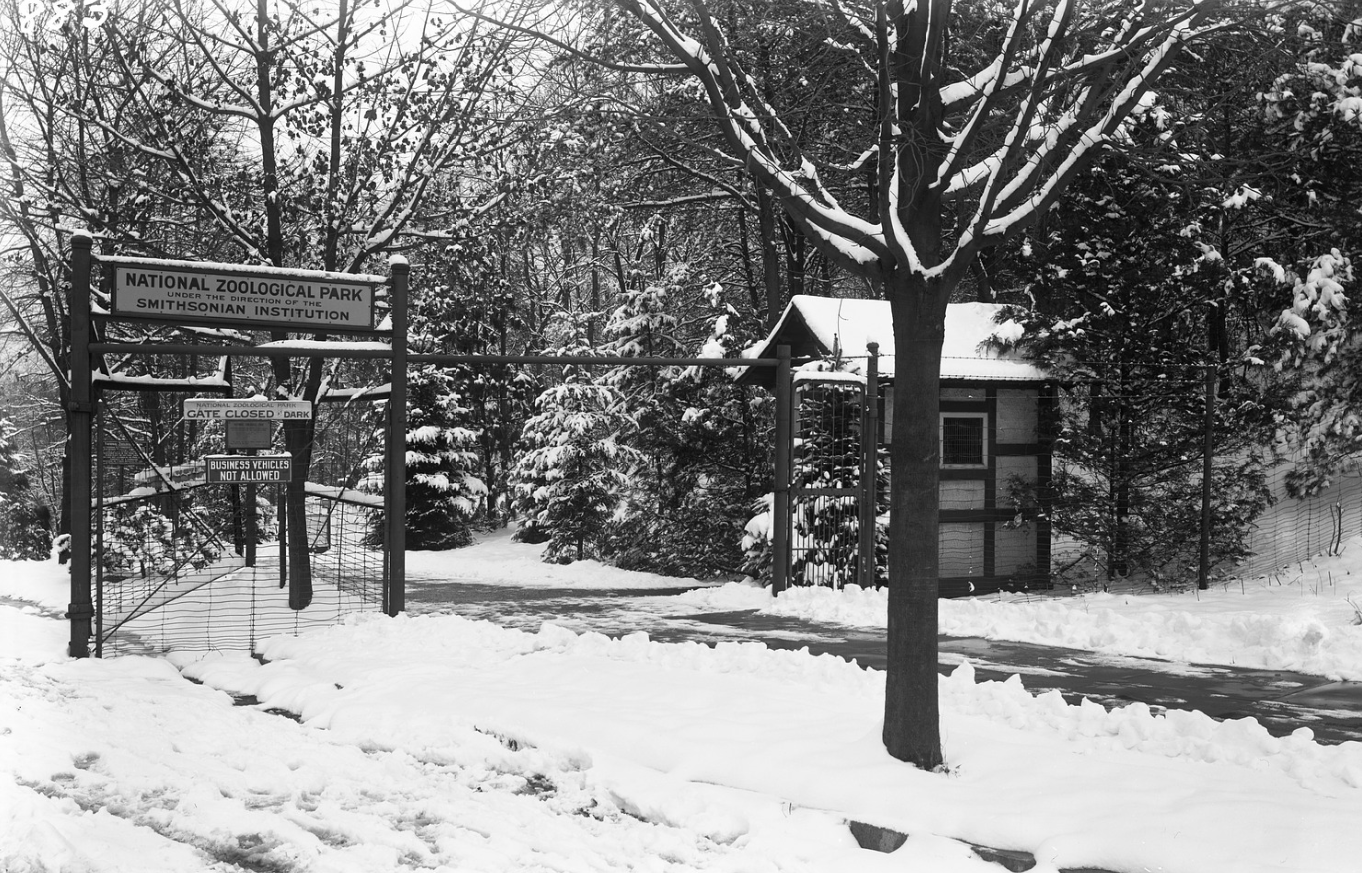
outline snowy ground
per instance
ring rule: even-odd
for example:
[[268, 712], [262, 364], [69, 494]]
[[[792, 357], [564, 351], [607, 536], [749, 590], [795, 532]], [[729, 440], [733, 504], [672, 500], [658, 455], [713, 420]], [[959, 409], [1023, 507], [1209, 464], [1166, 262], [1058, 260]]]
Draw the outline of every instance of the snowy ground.
[[[1115, 871], [1354, 871], [1362, 851], [1362, 743], [1320, 746], [1305, 731], [1277, 740], [1251, 720], [1216, 722], [1198, 713], [1066, 704], [1054, 691], [1034, 698], [1019, 681], [978, 682], [967, 664], [940, 683], [948, 773], [922, 773], [888, 758], [879, 743], [883, 677], [836, 658], [768, 649], [756, 643], [660, 644], [637, 633], [617, 640], [549, 625], [530, 633], [454, 616], [360, 617], [343, 625], [265, 641], [265, 665], [241, 653], [199, 653], [75, 662], [63, 657], [65, 578], [55, 564], [0, 565], [0, 867], [1, 871], [317, 871], [458, 870], [1001, 871], [973, 855], [965, 842], [1035, 853], [1039, 872], [1090, 865]], [[1353, 542], [1343, 558], [1318, 566], [1335, 577], [1334, 591], [1302, 590], [1291, 581], [1194, 597], [1068, 598], [1042, 603], [944, 602], [945, 629], [1241, 665], [1278, 657], [1331, 676], [1362, 674], [1351, 610], [1347, 557], [1362, 550]], [[408, 556], [414, 574], [430, 581], [666, 588], [677, 582], [585, 565], [550, 567], [533, 562], [533, 549], [497, 540], [459, 553]], [[884, 607], [871, 593], [847, 592], [832, 599], [783, 595], [773, 607], [874, 626]], [[664, 600], [670, 610], [773, 606], [758, 590], [724, 585]], [[849, 818], [891, 827], [913, 836], [892, 855], [858, 849], [844, 824]]]
[[706, 583], [690, 578], [661, 577], [654, 574], [620, 569], [590, 559], [568, 564], [546, 564], [539, 559], [544, 547], [513, 542], [510, 529], [483, 536], [473, 547], [444, 552], [415, 551], [406, 553], [407, 579], [416, 582], [474, 582], [487, 585], [523, 586], [581, 589], [660, 589], [702, 586]]
[[[1158, 658], [1176, 662], [1290, 670], [1336, 679], [1362, 680], [1362, 537], [1345, 542], [1342, 554], [1293, 565], [1274, 575], [1213, 585], [1209, 590], [1169, 594], [1086, 594], [1069, 597], [1032, 596], [984, 597], [940, 601], [940, 630], [946, 634], [1062, 646], [1112, 654]], [[768, 590], [735, 583], [684, 594], [676, 600], [702, 612], [755, 608], [767, 613], [860, 627], [886, 627], [886, 592], [855, 588], [837, 592], [826, 589], [795, 589], [773, 600]]]

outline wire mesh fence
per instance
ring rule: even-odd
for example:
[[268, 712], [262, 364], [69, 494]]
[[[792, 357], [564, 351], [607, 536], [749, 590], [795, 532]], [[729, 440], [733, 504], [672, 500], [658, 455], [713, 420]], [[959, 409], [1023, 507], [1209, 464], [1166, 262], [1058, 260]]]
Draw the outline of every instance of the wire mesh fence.
[[[289, 537], [282, 519], [284, 484], [223, 484], [207, 482], [201, 459], [163, 465], [154, 463], [152, 441], [111, 413], [125, 446], [103, 439], [96, 444], [97, 497], [92, 508], [95, 655], [103, 656], [183, 650], [255, 650], [261, 639], [341, 622], [351, 613], [382, 610], [386, 571], [381, 528], [382, 497], [344, 484], [356, 478], [355, 462], [338, 474], [340, 484], [306, 483], [306, 562], [301, 566], [283, 554]], [[302, 585], [310, 589], [310, 603], [302, 610], [290, 608], [289, 588]], [[182, 420], [167, 427], [160, 443], [172, 442], [174, 430], [186, 426]]]
[[[209, 492], [233, 486], [200, 485], [168, 496], [140, 497], [106, 502], [96, 541], [100, 561], [96, 568], [96, 654], [103, 655], [191, 650], [255, 650], [257, 643], [268, 637], [341, 622], [351, 613], [381, 609], [384, 557], [373, 541], [375, 509], [368, 494], [327, 494], [308, 497], [312, 601], [304, 611], [290, 609], [287, 586], [299, 581], [288, 579], [275, 524], [266, 518], [251, 557], [246, 554], [248, 543], [234, 539], [233, 528], [249, 528], [217, 505]], [[260, 501], [261, 516], [269, 516], [269, 503]], [[165, 512], [168, 500], [179, 505]]]
[[1268, 482], [1274, 501], [1255, 521], [1248, 535], [1249, 555], [1231, 568], [1234, 576], [1248, 578], [1273, 575], [1278, 576], [1301, 570], [1300, 565], [1314, 556], [1340, 554], [1346, 549], [1348, 540], [1362, 533], [1362, 473], [1351, 472], [1335, 478], [1329, 486], [1316, 494], [1300, 498], [1289, 496], [1285, 480], [1293, 464], [1288, 461], [1277, 464], [1269, 473]]

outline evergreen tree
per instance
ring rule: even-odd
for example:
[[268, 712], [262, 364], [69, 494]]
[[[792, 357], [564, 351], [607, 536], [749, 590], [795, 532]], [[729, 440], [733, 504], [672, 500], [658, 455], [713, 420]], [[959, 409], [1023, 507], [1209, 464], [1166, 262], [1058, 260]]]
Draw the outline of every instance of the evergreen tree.
[[547, 542], [544, 560], [564, 563], [600, 555], [607, 524], [619, 510], [636, 472], [647, 460], [624, 442], [634, 423], [619, 408], [619, 394], [608, 385], [590, 383], [582, 368], [569, 368], [562, 383], [546, 389], [536, 401], [537, 414], [527, 419], [521, 439], [526, 448], [511, 474], [515, 510], [523, 517], [521, 540]]
[[1291, 66], [1260, 94], [1260, 109], [1274, 133], [1285, 140], [1293, 160], [1292, 173], [1283, 174], [1275, 196], [1296, 206], [1289, 241], [1260, 261], [1291, 300], [1259, 354], [1297, 380], [1287, 398], [1292, 410], [1282, 421], [1305, 452], [1305, 459], [1287, 478], [1292, 494], [1309, 494], [1327, 486], [1334, 474], [1356, 469], [1362, 453], [1362, 421], [1355, 411], [1362, 405], [1362, 339], [1352, 322], [1349, 299], [1355, 280], [1354, 264], [1362, 237], [1362, 214], [1357, 207], [1362, 188], [1362, 57], [1356, 51], [1362, 28], [1354, 7], [1321, 6], [1294, 10], [1295, 18], [1281, 21], [1284, 30], [1298, 35], [1298, 51]]
[[[451, 238], [421, 271], [424, 278], [413, 302], [410, 336], [413, 349], [440, 353], [505, 355], [512, 353], [511, 344], [523, 342], [527, 333], [522, 308], [507, 273], [506, 251], [517, 237], [508, 229], [490, 221], [475, 224], [462, 219], [451, 232]], [[509, 513], [507, 480], [513, 461], [513, 446], [539, 392], [534, 374], [504, 365], [466, 364], [443, 368], [437, 389], [449, 396], [445, 399], [432, 398], [432, 403], [444, 404], [444, 425], [459, 428], [459, 452], [476, 455], [462, 462], [484, 486], [480, 509], [490, 522], [504, 524]], [[426, 492], [418, 488], [408, 499], [423, 500]]]
[[104, 549], [100, 556], [106, 578], [113, 580], [128, 578], [147, 578], [171, 574], [184, 567], [203, 568], [222, 556], [222, 544], [215, 539], [203, 537], [199, 531], [188, 525], [178, 525], [149, 502], [133, 501], [118, 504], [105, 510], [102, 524], [104, 531]]
[[475, 473], [478, 467], [477, 433], [456, 423], [466, 418], [468, 410], [458, 404], [453, 375], [447, 371], [432, 367], [421, 367], [410, 374], [408, 383], [407, 480], [406, 528], [408, 548], [438, 550], [464, 546], [471, 542], [470, 522], [483, 507], [487, 491], [483, 482]]
[[[740, 542], [742, 524], [754, 490], [749, 468], [766, 454], [755, 449], [753, 413], [741, 400], [745, 394], [724, 372], [699, 368], [626, 366], [613, 369], [605, 379], [620, 392], [623, 404], [634, 424], [628, 443], [649, 461], [634, 479], [628, 507], [611, 525], [606, 551], [618, 566], [675, 575], [704, 576], [736, 572], [741, 566]], [[671, 300], [693, 299], [710, 329], [700, 353], [711, 358], [735, 352], [736, 333], [728, 325], [740, 317], [723, 299], [723, 287], [695, 275], [687, 264], [674, 264], [654, 281], [626, 291], [606, 326], [612, 352], [627, 357], [678, 357], [687, 355], [687, 344], [677, 335], [682, 327]]]
[[[625, 365], [611, 369], [602, 380], [619, 394], [622, 408], [634, 422], [627, 436], [630, 445], [648, 459], [647, 470], [640, 470], [638, 480], [641, 490], [634, 500], [639, 509], [656, 514], [660, 507], [676, 503], [669, 476], [681, 413], [672, 390], [681, 372], [679, 366], [651, 367]], [[677, 318], [668, 311], [669, 292], [674, 295], [690, 272], [686, 265], [672, 267], [666, 277], [637, 288], [626, 288], [606, 327], [610, 353], [624, 357], [680, 357], [685, 353], [676, 337]]]
[[[1214, 328], [1225, 323], [1225, 307], [1236, 302], [1236, 282], [1219, 251], [1199, 240], [1197, 228], [1213, 225], [1224, 204], [1203, 198], [1203, 189], [1183, 183], [1173, 166], [1158, 174], [1132, 164], [1124, 155], [1109, 151], [1072, 188], [1065, 209], [1052, 212], [1027, 239], [1014, 266], [1033, 305], [1009, 309], [1004, 315], [1022, 324], [1020, 346], [1056, 376], [1061, 386], [1061, 422], [1054, 446], [1053, 529], [1082, 543], [1103, 571], [1105, 583], [1132, 575], [1157, 584], [1192, 579], [1197, 562], [1207, 366], [1216, 368], [1211, 558], [1216, 562], [1244, 557], [1249, 526], [1268, 503], [1265, 469], [1272, 416], [1258, 378], [1226, 362], [1226, 355], [1241, 354], [1252, 337], [1252, 319], [1234, 318], [1246, 328], [1233, 337]], [[1033, 503], [1038, 496], [1022, 486], [1011, 497], [1021, 504]]]

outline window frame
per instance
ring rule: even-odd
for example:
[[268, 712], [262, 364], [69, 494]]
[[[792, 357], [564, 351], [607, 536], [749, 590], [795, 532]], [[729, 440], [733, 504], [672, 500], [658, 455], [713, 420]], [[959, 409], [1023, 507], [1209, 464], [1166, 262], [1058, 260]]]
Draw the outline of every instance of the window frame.
[[[986, 470], [989, 466], [989, 431], [988, 424], [989, 412], [967, 412], [941, 411], [939, 415], [938, 437], [940, 464], [940, 469], [955, 470]], [[976, 463], [947, 463], [945, 449], [945, 420], [949, 419], [972, 419], [980, 421], [980, 461]]]

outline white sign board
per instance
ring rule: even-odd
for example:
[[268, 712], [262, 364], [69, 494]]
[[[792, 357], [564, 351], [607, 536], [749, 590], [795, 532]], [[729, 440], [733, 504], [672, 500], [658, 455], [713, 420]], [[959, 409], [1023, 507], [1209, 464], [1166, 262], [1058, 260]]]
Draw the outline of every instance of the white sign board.
[[290, 481], [292, 469], [292, 459], [290, 455], [245, 456], [239, 455], [211, 455], [204, 457], [205, 481], [210, 484], [248, 484], [281, 483]]
[[370, 331], [374, 329], [374, 277], [349, 278], [340, 274], [265, 268], [237, 271], [196, 266], [188, 262], [128, 263], [131, 259], [108, 259], [114, 270], [112, 314], [188, 323], [206, 322], [289, 330]]
[[268, 420], [230, 420], [225, 422], [225, 446], [228, 451], [269, 449], [272, 445], [275, 428], [275, 422]]
[[306, 401], [278, 401], [242, 399], [191, 398], [184, 400], [183, 417], [188, 421], [265, 421], [304, 420], [312, 418], [312, 404]]

